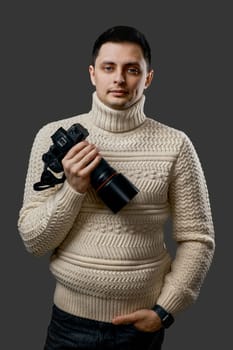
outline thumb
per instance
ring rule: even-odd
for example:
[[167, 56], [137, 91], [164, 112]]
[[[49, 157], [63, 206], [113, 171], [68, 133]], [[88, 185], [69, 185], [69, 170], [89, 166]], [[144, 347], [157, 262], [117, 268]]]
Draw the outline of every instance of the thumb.
[[112, 323], [116, 325], [125, 324], [129, 324], [133, 323], [137, 320], [136, 315], [136, 313], [135, 312], [130, 314], [118, 316], [114, 318], [113, 317]]

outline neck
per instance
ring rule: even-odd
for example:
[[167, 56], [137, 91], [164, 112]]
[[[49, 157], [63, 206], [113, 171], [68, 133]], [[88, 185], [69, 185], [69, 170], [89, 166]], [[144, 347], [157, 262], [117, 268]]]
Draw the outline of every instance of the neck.
[[144, 106], [145, 98], [145, 94], [133, 105], [128, 108], [123, 110], [119, 110], [113, 109], [109, 107], [102, 103], [94, 91], [93, 96], [92, 108], [90, 113], [93, 123], [98, 127], [107, 131], [114, 132], [124, 132], [132, 130], [138, 127], [145, 121], [146, 117], [143, 110]]

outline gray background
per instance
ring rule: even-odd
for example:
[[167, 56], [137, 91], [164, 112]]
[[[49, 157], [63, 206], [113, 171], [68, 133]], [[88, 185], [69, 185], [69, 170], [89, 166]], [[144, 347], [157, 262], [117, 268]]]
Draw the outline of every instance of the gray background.
[[26, 252], [17, 230], [18, 213], [21, 206], [29, 153], [35, 135], [41, 126], [51, 121], [89, 111], [93, 89], [89, 81], [88, 68], [93, 42], [100, 33], [109, 27], [120, 24], [135, 26], [146, 35], [151, 45], [155, 72], [154, 80], [146, 95], [146, 114], [175, 128], [184, 130], [191, 138], [198, 152], [207, 179], [216, 233], [216, 251], [213, 262], [202, 289], [197, 303], [178, 316], [174, 326], [167, 331], [164, 350], [175, 349], [184, 350], [201, 349], [226, 349], [231, 341], [232, 286], [230, 286], [232, 259], [231, 218], [231, 183], [229, 177], [232, 157], [230, 153], [231, 130], [229, 121], [232, 115], [230, 96], [232, 89], [232, 33], [230, 1], [114, 1], [91, 1], [41, 1], [8, 1], [1, 10], [1, 33], [3, 37], [1, 41], [1, 115], [1, 209], [1, 321], [1, 349], [41, 350], [50, 318], [54, 281], [48, 269], [49, 256], [37, 258]]

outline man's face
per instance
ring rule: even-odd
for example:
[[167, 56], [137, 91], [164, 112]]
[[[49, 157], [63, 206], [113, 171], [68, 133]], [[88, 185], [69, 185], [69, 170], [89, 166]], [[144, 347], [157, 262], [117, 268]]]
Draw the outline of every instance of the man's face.
[[145, 90], [151, 83], [153, 76], [153, 71], [148, 72], [146, 62], [143, 56], [142, 50], [140, 46], [136, 44], [127, 42], [119, 43], [107, 42], [101, 46], [100, 50], [95, 62], [95, 66], [89, 66], [89, 72], [92, 83], [96, 88], [97, 95], [104, 104], [113, 109], [122, 110], [129, 107], [139, 100]]

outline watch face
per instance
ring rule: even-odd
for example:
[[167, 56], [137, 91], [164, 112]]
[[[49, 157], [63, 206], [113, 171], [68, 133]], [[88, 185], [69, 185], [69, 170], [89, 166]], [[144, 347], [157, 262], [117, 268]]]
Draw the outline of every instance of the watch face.
[[165, 322], [169, 321], [169, 315], [168, 314], [164, 316], [162, 320], [163, 323], [167, 323]]
[[174, 319], [172, 315], [171, 314], [167, 314], [162, 320], [162, 322], [165, 328], [168, 328], [174, 321]]
[[167, 328], [174, 322], [174, 318], [173, 318], [172, 314], [169, 313], [164, 309], [158, 305], [156, 305], [153, 309], [158, 315], [160, 317], [162, 324], [165, 328]]

